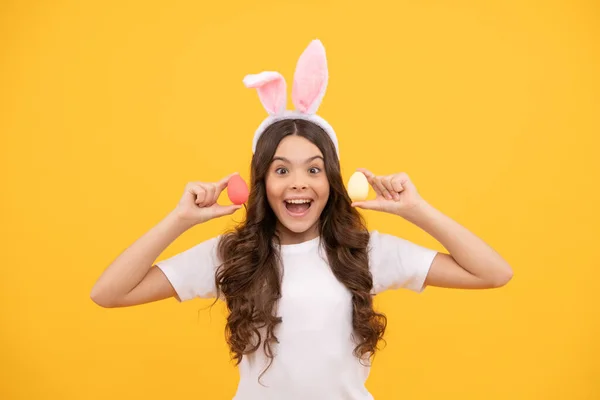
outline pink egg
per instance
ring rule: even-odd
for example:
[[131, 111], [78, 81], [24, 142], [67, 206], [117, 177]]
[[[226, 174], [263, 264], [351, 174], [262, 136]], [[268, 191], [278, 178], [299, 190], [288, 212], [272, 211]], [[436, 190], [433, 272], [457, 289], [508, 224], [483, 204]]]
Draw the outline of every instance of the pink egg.
[[230, 179], [228, 183], [227, 190], [227, 194], [230, 200], [233, 204], [240, 205], [244, 203], [248, 200], [249, 195], [249, 191], [248, 186], [244, 180], [238, 175], [233, 175]]

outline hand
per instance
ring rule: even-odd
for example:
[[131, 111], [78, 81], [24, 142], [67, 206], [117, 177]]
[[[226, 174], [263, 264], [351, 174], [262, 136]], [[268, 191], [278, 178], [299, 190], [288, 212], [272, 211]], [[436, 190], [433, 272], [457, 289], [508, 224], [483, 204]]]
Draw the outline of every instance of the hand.
[[384, 176], [377, 176], [368, 170], [360, 168], [357, 170], [363, 173], [376, 193], [376, 198], [372, 200], [353, 202], [352, 206], [359, 207], [365, 209], [380, 211], [391, 213], [396, 215], [403, 216], [420, 205], [424, 202], [417, 190], [406, 173], [400, 173]]
[[193, 226], [200, 223], [203, 223], [215, 218], [231, 214], [243, 206], [239, 205], [232, 205], [224, 206], [217, 203], [220, 194], [226, 188], [230, 178], [237, 174], [232, 174], [215, 183], [191, 182], [186, 185], [184, 193], [177, 206], [175, 211], [178, 218]]

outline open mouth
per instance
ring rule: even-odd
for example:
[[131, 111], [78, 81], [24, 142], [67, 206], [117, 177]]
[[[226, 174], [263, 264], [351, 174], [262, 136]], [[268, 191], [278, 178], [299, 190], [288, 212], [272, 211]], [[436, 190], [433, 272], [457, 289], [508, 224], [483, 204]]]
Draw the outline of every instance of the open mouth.
[[289, 200], [285, 200], [284, 203], [287, 210], [291, 215], [296, 216], [302, 216], [306, 214], [310, 208], [312, 203], [312, 199], [291, 199]]

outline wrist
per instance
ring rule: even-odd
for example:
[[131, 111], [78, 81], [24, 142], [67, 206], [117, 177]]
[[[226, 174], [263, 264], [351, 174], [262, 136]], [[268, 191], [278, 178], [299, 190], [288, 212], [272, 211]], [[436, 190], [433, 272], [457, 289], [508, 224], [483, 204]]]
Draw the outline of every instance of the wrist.
[[183, 232], [191, 228], [197, 224], [196, 222], [192, 221], [188, 218], [183, 215], [178, 208], [175, 208], [167, 215], [166, 220], [168, 225], [174, 229]]
[[415, 223], [419, 222], [422, 219], [427, 217], [432, 212], [433, 208], [429, 203], [422, 199], [413, 205], [402, 210], [398, 212], [398, 215], [403, 218], [410, 222]]

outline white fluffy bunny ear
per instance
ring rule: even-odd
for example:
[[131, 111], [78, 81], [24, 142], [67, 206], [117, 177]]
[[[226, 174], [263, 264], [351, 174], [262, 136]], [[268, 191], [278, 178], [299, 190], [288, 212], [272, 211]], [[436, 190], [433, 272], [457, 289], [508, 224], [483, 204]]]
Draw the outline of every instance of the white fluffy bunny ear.
[[304, 51], [298, 60], [294, 77], [292, 92], [293, 103], [298, 111], [308, 114], [314, 114], [319, 107], [326, 91], [328, 80], [328, 70], [325, 49], [320, 40], [313, 40]]
[[256, 88], [258, 92], [259, 98], [264, 107], [270, 115], [277, 115], [281, 114], [285, 111], [287, 103], [287, 86], [284, 78], [280, 73], [271, 71], [265, 71], [258, 74], [251, 74], [246, 76], [243, 81], [246, 87], [251, 88]]

